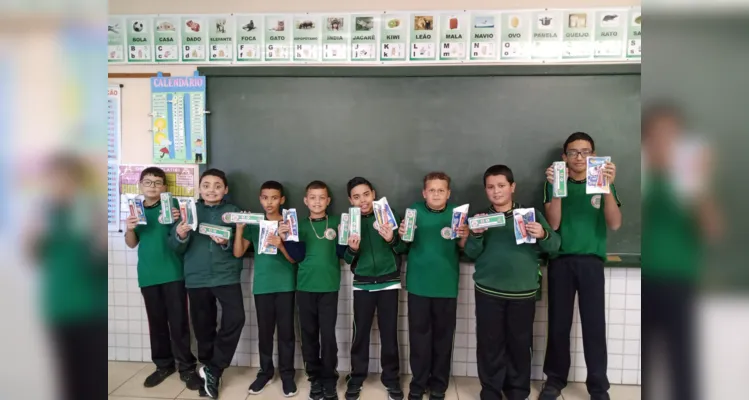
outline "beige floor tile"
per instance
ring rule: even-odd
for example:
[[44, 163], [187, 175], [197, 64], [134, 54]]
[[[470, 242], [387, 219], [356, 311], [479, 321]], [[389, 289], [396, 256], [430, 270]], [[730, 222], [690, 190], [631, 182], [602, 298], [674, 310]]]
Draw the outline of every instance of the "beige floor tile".
[[611, 399], [622, 400], [641, 400], [641, 386], [627, 385], [617, 385], [612, 387], [609, 391]]
[[110, 395], [115, 396], [142, 398], [162, 398], [175, 399], [185, 388], [185, 384], [180, 380], [178, 371], [170, 376], [163, 382], [157, 386], [152, 388], [144, 388], [143, 383], [147, 376], [154, 372], [155, 367], [148, 366], [138, 371], [137, 373]]
[[477, 378], [471, 377], [454, 377], [453, 379], [456, 385], [456, 389], [459, 400], [468, 400], [479, 399], [480, 392], [481, 390], [481, 386]]
[[[611, 398], [617, 400], [641, 400], [641, 386], [615, 385], [610, 387], [609, 393]], [[590, 398], [584, 383], [570, 383], [563, 391], [562, 395], [564, 400], [589, 400]]]
[[122, 362], [108, 362], [108, 393], [110, 394], [135, 375], [139, 371], [146, 367], [148, 363]]
[[[253, 369], [245, 367], [233, 367], [226, 369], [223, 375], [220, 390], [220, 399], [225, 400], [245, 400], [248, 396], [248, 387], [256, 375], [258, 369]], [[207, 399], [199, 396], [199, 391], [193, 391], [185, 388], [177, 397], [179, 399]]]

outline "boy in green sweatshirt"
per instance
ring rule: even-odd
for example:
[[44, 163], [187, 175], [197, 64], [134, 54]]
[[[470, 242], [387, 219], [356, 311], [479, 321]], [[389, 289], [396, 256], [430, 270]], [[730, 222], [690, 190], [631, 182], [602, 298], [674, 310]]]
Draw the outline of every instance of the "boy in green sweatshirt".
[[[431, 172], [424, 179], [423, 200], [410, 206], [417, 211], [416, 220], [417, 230], [408, 251], [406, 283], [408, 294], [408, 315], [411, 370], [413, 374], [409, 392], [409, 400], [421, 400], [425, 391], [430, 390], [430, 400], [444, 399], [449, 383], [457, 307], [459, 276], [459, 255], [466, 242], [469, 231], [466, 225], [461, 226], [458, 233], [459, 238], [454, 240], [450, 236], [453, 204], [448, 203], [450, 195], [450, 177], [442, 172]], [[402, 237], [405, 233], [405, 221], [401, 221], [399, 232]]]
[[[178, 364], [181, 378], [190, 390], [197, 390], [203, 385], [195, 370], [196, 360], [190, 348], [190, 332], [188, 315], [187, 294], [185, 287], [182, 260], [168, 244], [174, 224], [160, 224], [160, 216], [162, 212], [161, 193], [166, 191], [166, 173], [158, 167], [148, 167], [141, 172], [139, 182], [140, 189], [144, 196], [144, 205], [147, 225], [138, 224], [138, 217], [133, 215], [128, 217], [125, 241], [128, 247], [133, 248], [138, 247], [138, 281], [144, 301], [148, 320], [152, 360], [157, 367], [156, 371], [147, 377], [144, 383], [144, 387], [155, 387], [176, 371], [175, 360]], [[179, 206], [177, 200], [173, 199], [173, 216], [175, 221], [179, 219]]]
[[[228, 367], [236, 350], [245, 320], [245, 315], [242, 292], [240, 284], [241, 260], [234, 257], [232, 242], [235, 238], [234, 231], [230, 240], [200, 234], [193, 231], [183, 219], [175, 228], [176, 234], [172, 236], [172, 244], [179, 253], [184, 254], [184, 267], [185, 281], [190, 303], [190, 314], [198, 346], [198, 358], [203, 365], [198, 372], [204, 380], [204, 390], [209, 397], [218, 398], [221, 375], [224, 369]], [[237, 207], [227, 203], [224, 198], [229, 189], [225, 173], [217, 169], [208, 169], [200, 177], [199, 189], [200, 197], [196, 205], [198, 223], [228, 226], [222, 219], [223, 213], [240, 211]], [[216, 332], [217, 318], [217, 299], [221, 306], [222, 312], [220, 329]]]
[[476, 311], [477, 357], [479, 378], [482, 386], [481, 400], [501, 400], [503, 391], [508, 400], [524, 400], [530, 395], [531, 361], [536, 292], [539, 290], [539, 252], [557, 252], [561, 241], [559, 235], [552, 230], [539, 210], [535, 210], [536, 221], [526, 224], [526, 231], [537, 240], [536, 244], [517, 244], [515, 235], [513, 209], [522, 207], [512, 201], [516, 185], [511, 169], [504, 165], [494, 165], [486, 170], [484, 177], [485, 191], [491, 206], [475, 215], [503, 213], [507, 222], [505, 226], [473, 229], [465, 248], [465, 254], [476, 262], [474, 272]]
[[338, 399], [336, 388], [338, 376], [337, 368], [338, 352], [335, 329], [337, 320], [338, 304], [338, 294], [340, 287], [341, 266], [339, 261], [346, 247], [337, 245], [337, 228], [340, 223], [340, 217], [328, 215], [327, 210], [331, 200], [327, 184], [320, 181], [312, 181], [306, 188], [304, 202], [309, 209], [309, 218], [299, 220], [299, 241], [304, 244], [304, 252], [295, 260], [299, 263], [297, 279], [297, 304], [302, 338], [302, 349], [305, 371], [310, 382], [309, 400]]
[[295, 334], [294, 329], [294, 306], [296, 278], [296, 268], [293, 256], [295, 250], [299, 248], [299, 243], [283, 241], [280, 236], [289, 231], [289, 226], [283, 223], [280, 208], [285, 202], [284, 189], [281, 183], [274, 181], [267, 181], [261, 185], [259, 199], [268, 221], [280, 221], [278, 235], [270, 235], [268, 242], [279, 250], [277, 254], [260, 254], [259, 225], [237, 224], [237, 236], [242, 238], [234, 241], [234, 256], [238, 258], [243, 257], [250, 245], [254, 247], [253, 280], [253, 291], [257, 316], [260, 365], [256, 380], [249, 386], [249, 394], [256, 395], [262, 393], [265, 387], [271, 383], [274, 375], [273, 354], [273, 344], [274, 332], [278, 331], [278, 361], [284, 397], [292, 397], [298, 392], [294, 379], [295, 372], [294, 367]]
[[404, 399], [399, 376], [399, 350], [397, 333], [399, 291], [401, 287], [399, 261], [396, 254], [405, 252], [407, 246], [395, 233], [392, 226], [388, 223], [377, 227], [372, 204], [376, 197], [376, 192], [369, 181], [360, 177], [356, 177], [346, 183], [350, 204], [361, 209], [361, 237], [351, 234], [343, 259], [350, 265], [353, 273], [354, 334], [351, 349], [351, 372], [347, 379], [346, 400], [359, 400], [361, 389], [369, 370], [369, 350], [372, 321], [376, 310], [381, 342], [381, 358], [382, 371], [381, 380], [387, 389], [390, 400], [399, 400]]

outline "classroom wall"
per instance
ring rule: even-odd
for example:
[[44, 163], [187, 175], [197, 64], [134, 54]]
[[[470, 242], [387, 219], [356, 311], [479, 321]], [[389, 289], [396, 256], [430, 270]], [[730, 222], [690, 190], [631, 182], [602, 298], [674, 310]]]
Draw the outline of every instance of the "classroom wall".
[[[109, 233], [109, 284], [108, 288], [109, 322], [108, 359], [124, 361], [150, 361], [150, 348], [146, 315], [137, 282], [137, 250], [126, 249], [121, 233]], [[640, 269], [606, 268], [606, 308], [609, 361], [609, 378], [612, 384], [641, 384], [640, 339]], [[176, 14], [195, 13], [364, 11], [374, 9], [369, 1], [320, 0], [313, 2], [298, 0], [281, 0], [273, 2], [250, 2], [239, 0], [109, 0], [109, 14]], [[150, 82], [142, 79], [109, 79], [109, 82], [124, 84], [122, 99], [122, 164], [147, 164], [151, 162]], [[507, 1], [469, 0], [459, 2], [440, 0], [380, 0], [375, 8], [387, 10], [552, 8], [557, 7], [624, 7], [641, 5], [638, 0], [511, 0]], [[477, 376], [476, 365], [474, 299], [471, 264], [461, 266], [459, 303], [452, 372], [454, 376]], [[232, 365], [258, 367], [256, 316], [250, 291], [252, 271], [247, 259], [242, 276], [245, 293], [246, 326]], [[344, 267], [340, 296], [337, 334], [339, 345], [339, 370], [345, 371], [349, 369], [352, 314], [351, 273]], [[544, 289], [543, 300], [537, 304], [536, 320], [534, 324], [533, 379], [543, 379], [542, 366], [545, 352], [546, 314], [546, 294]], [[572, 366], [570, 370], [570, 381], [584, 382], [586, 371], [583, 353], [579, 315], [576, 310], [571, 336]], [[191, 75], [196, 66], [188, 65], [109, 65], [109, 72], [168, 72], [175, 76]], [[409, 374], [406, 294], [404, 290], [401, 294], [400, 320], [401, 372]], [[379, 372], [379, 340], [377, 332], [373, 331], [371, 349], [370, 371]], [[301, 352], [297, 347], [296, 366], [301, 369]]]

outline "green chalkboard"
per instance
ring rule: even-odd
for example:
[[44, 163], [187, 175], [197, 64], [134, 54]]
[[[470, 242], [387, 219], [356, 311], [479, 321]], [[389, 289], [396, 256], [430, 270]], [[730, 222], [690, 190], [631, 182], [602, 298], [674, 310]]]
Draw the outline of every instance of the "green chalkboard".
[[570, 132], [586, 131], [595, 139], [599, 155], [609, 155], [617, 165], [617, 186], [623, 205], [624, 223], [619, 231], [610, 235], [609, 253], [640, 253], [640, 66], [631, 64], [594, 66], [482, 66], [422, 67], [207, 67], [198, 69], [207, 77], [208, 139], [208, 166], [225, 170], [230, 178], [230, 199], [241, 208], [259, 210], [258, 188], [266, 180], [278, 180], [287, 187], [287, 203], [307, 214], [302, 200], [305, 185], [316, 178], [325, 181], [333, 191], [332, 213], [340, 213], [348, 207], [345, 183], [355, 175], [371, 179], [379, 196], [386, 196], [394, 209], [401, 212], [413, 202], [421, 199], [422, 176], [439, 169], [453, 177], [452, 199], [456, 204], [469, 203], [474, 210], [487, 205], [481, 174], [490, 165], [502, 163], [512, 167], [517, 181], [516, 201], [541, 207], [545, 167], [561, 157], [561, 146]]

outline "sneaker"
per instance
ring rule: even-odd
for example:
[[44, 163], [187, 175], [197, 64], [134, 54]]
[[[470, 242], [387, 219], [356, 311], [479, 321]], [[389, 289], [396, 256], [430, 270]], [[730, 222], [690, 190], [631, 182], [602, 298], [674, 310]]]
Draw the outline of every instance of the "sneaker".
[[596, 394], [592, 394], [590, 398], [592, 399], [590, 400], [610, 400], [610, 397], [608, 393], [600, 393]]
[[349, 384], [345, 393], [345, 400], [359, 400], [360, 398], [361, 391], [362, 387], [357, 385], [350, 385]]
[[391, 400], [403, 400], [404, 398], [404, 394], [400, 387], [388, 387], [387, 389], [388, 395], [388, 399]]
[[292, 378], [285, 378], [287, 379], [282, 378], [282, 388], [284, 397], [291, 397], [295, 396], [298, 392], [297, 386]]
[[175, 367], [170, 367], [168, 368], [159, 368], [145, 379], [144, 383], [144, 387], [149, 388], [154, 387], [162, 383], [165, 379], [177, 371]]
[[558, 389], [552, 386], [547, 383], [544, 383], [542, 390], [537, 400], [556, 400], [561, 394], [561, 390]]
[[267, 376], [258, 376], [255, 380], [250, 386], [248, 391], [250, 395], [257, 395], [263, 392], [266, 386], [270, 385], [272, 381], [272, 378]]
[[200, 389], [204, 385], [203, 381], [195, 370], [196, 369], [191, 369], [186, 371], [180, 372], [180, 378], [186, 385], [187, 389], [195, 391]]
[[338, 400], [338, 397], [335, 386], [331, 386], [333, 387], [324, 387], [323, 389], [324, 399], [327, 400]]
[[429, 399], [430, 400], [444, 400], [445, 398], [445, 394], [443, 393], [436, 393], [430, 392]]
[[309, 395], [309, 400], [319, 400], [323, 399], [323, 392], [322, 387], [319, 381], [314, 379], [311, 383]]
[[211, 369], [206, 366], [202, 366], [199, 370], [200, 377], [204, 380], [204, 388], [207, 395], [211, 398], [216, 399], [219, 395], [220, 377], [217, 377], [215, 373]]
[[408, 400], [422, 400], [423, 398], [423, 393], [414, 392], [410, 392], [408, 398]]

